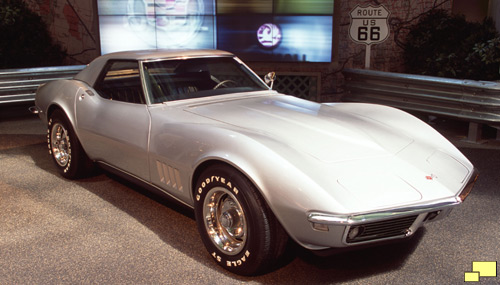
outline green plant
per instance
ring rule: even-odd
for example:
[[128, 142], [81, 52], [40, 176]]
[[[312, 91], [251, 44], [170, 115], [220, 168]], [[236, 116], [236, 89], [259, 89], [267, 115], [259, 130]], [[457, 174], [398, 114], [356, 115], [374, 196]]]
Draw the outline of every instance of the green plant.
[[0, 68], [14, 68], [44, 66], [62, 65], [65, 57], [66, 53], [59, 44], [53, 43], [46, 25], [39, 16], [27, 8], [25, 3], [21, 0], [0, 0]]
[[404, 56], [406, 71], [411, 73], [464, 79], [485, 80], [500, 80], [500, 36], [496, 30], [492, 19], [486, 19], [481, 23], [475, 23], [467, 22], [463, 16], [449, 14], [443, 10], [432, 10], [416, 24], [410, 28], [404, 47]]

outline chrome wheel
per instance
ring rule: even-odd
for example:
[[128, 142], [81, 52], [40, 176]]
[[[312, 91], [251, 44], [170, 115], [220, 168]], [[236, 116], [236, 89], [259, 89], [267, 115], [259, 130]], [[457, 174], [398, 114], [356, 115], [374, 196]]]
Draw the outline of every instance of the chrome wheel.
[[241, 252], [246, 243], [247, 233], [247, 228], [245, 214], [242, 207], [233, 193], [226, 189], [221, 187], [217, 187], [210, 190], [205, 197], [203, 208], [203, 216], [207, 233], [211, 241], [222, 251], [228, 255], [235, 255]]
[[214, 258], [218, 265], [236, 274], [251, 276], [265, 272], [273, 268], [276, 262], [284, 252], [287, 244], [288, 236], [252, 182], [243, 174], [229, 165], [223, 164], [212, 164], [203, 170], [197, 179], [196, 184], [193, 188], [195, 217], [200, 236], [210, 256]]
[[68, 162], [69, 162], [71, 153], [70, 140], [67, 129], [63, 125], [59, 123], [55, 123], [51, 129], [50, 140], [51, 143], [50, 148], [53, 156], [55, 160], [59, 166], [63, 167], [67, 166]]

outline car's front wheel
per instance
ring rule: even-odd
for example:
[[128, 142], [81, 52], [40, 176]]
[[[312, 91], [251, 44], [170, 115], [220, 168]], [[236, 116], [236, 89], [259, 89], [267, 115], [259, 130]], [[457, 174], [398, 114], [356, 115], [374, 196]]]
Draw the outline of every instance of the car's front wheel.
[[64, 113], [60, 110], [55, 110], [50, 117], [48, 123], [47, 138], [49, 153], [62, 176], [69, 179], [81, 177], [90, 173], [92, 167], [92, 163], [88, 158], [83, 149], [72, 127], [68, 121]]
[[202, 239], [208, 251], [220, 266], [232, 272], [242, 275], [255, 275], [271, 269], [276, 262], [283, 253], [288, 239], [287, 235], [253, 184], [243, 174], [231, 167], [223, 164], [213, 166], [205, 170], [199, 178], [195, 190], [195, 213], [197, 225]]

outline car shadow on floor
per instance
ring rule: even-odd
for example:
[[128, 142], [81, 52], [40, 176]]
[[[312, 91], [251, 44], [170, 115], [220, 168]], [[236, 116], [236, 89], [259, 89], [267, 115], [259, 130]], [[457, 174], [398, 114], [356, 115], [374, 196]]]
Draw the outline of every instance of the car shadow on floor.
[[[206, 251], [202, 243], [197, 230], [193, 210], [167, 197], [144, 189], [110, 173], [104, 173], [107, 177], [127, 188], [162, 205], [154, 210], [160, 221], [154, 222], [149, 219], [140, 218], [142, 214], [136, 209], [146, 207], [149, 202], [139, 205], [124, 205], [120, 208], [125, 211], [160, 236], [165, 242], [204, 264], [208, 270], [216, 270], [223, 274], [241, 281], [261, 281], [266, 283], [269, 278], [281, 280], [279, 283], [296, 284], [311, 281], [311, 273], [317, 272], [316, 281], [321, 283], [334, 282], [344, 282], [399, 269], [404, 265], [405, 261], [417, 247], [425, 233], [425, 228], [421, 228], [411, 239], [403, 242], [382, 245], [333, 254], [325, 257], [319, 256], [301, 247], [292, 241], [290, 242], [286, 253], [274, 269], [270, 269], [267, 274], [262, 276], [246, 277], [238, 276], [219, 268]], [[110, 194], [98, 194], [109, 201], [114, 200], [113, 196], [122, 194], [116, 194], [106, 197]], [[175, 219], [178, 225], [172, 228], [171, 224]], [[136, 203], [138, 199], [129, 199], [132, 203]], [[85, 183], [81, 181], [77, 183]]]
[[348, 282], [353, 280], [366, 278], [373, 275], [384, 274], [391, 271], [395, 271], [403, 267], [407, 259], [415, 250], [418, 246], [421, 240], [425, 235], [425, 228], [420, 228], [413, 237], [407, 240], [364, 248], [335, 253], [325, 257], [317, 255], [303, 248], [296, 248], [295, 253], [297, 257], [292, 263], [277, 273], [288, 277], [290, 281], [299, 279], [305, 282], [313, 277], [314, 283]]
[[[425, 234], [425, 229], [421, 229], [409, 241], [336, 254], [326, 257], [319, 257], [292, 242], [285, 256], [278, 266], [265, 275], [252, 277], [241, 277], [228, 272], [217, 266], [205, 249], [198, 234], [192, 210], [167, 197], [147, 190], [109, 173], [101, 171], [90, 177], [83, 179], [71, 181], [66, 180], [92, 193], [128, 215], [146, 227], [156, 235], [165, 243], [174, 248], [181, 253], [187, 255], [208, 270], [214, 270], [235, 280], [246, 281], [268, 282], [272, 280], [277, 280], [281, 283], [297, 284], [314, 281], [316, 283], [345, 282], [373, 275], [381, 274], [401, 268], [407, 259], [414, 251]], [[62, 179], [48, 154], [45, 138], [39, 135], [35, 137], [27, 136], [10, 137], [3, 134], [4, 141], [12, 142], [9, 148], [0, 151], [0, 155], [4, 154], [12, 156], [19, 155], [30, 156], [43, 175], [38, 179]]]

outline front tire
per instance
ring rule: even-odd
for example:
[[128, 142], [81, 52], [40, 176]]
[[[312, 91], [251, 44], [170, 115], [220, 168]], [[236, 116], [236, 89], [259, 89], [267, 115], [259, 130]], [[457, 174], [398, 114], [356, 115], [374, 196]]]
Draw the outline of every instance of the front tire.
[[243, 175], [238, 171], [226, 165], [213, 166], [203, 171], [198, 180], [195, 190], [195, 216], [200, 235], [209, 253], [221, 267], [234, 273], [242, 275], [257, 275], [273, 268], [275, 264], [283, 253], [288, 239], [287, 235], [253, 184]]
[[92, 167], [92, 163], [88, 158], [83, 149], [71, 125], [64, 114], [61, 110], [55, 110], [49, 119], [48, 123], [47, 138], [49, 152], [58, 170], [63, 177], [70, 179], [82, 177], [90, 173]]

